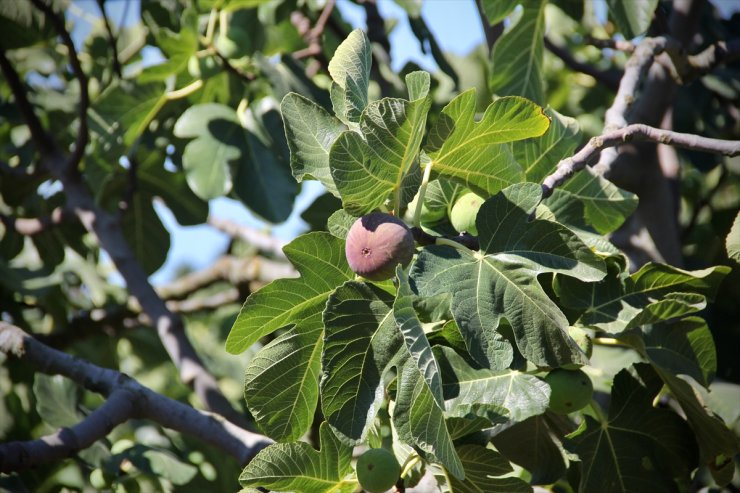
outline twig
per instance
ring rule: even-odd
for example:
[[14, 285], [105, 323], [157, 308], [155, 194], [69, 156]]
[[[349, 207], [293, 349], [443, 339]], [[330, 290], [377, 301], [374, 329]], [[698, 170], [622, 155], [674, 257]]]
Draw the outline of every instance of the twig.
[[308, 47], [294, 52], [292, 57], [296, 60], [313, 56], [318, 56], [321, 52], [321, 37], [335, 7], [336, 0], [327, 0], [327, 1], [313, 28], [304, 35], [304, 39], [307, 43]]
[[449, 240], [459, 244], [471, 250], [479, 250], [480, 248], [478, 238], [467, 233], [462, 233], [456, 236], [448, 236], [438, 237], [427, 233], [418, 227], [412, 227], [411, 230], [415, 240], [420, 246], [439, 244], [437, 240], [441, 238], [445, 240]]
[[4, 214], [0, 214], [0, 220], [8, 229], [13, 230], [20, 235], [31, 236], [39, 234], [49, 230], [51, 228], [58, 225], [74, 216], [74, 212], [68, 209], [57, 207], [47, 216], [36, 218], [21, 218], [8, 216]]
[[635, 46], [632, 42], [624, 40], [604, 39], [595, 38], [589, 35], [584, 38], [584, 43], [602, 49], [606, 48], [624, 52], [630, 54], [634, 52]]
[[740, 38], [728, 41], [719, 41], [711, 45], [696, 55], [687, 56], [686, 69], [684, 73], [679, 72], [684, 83], [692, 79], [706, 74], [710, 72], [719, 65], [731, 62], [740, 58]]
[[112, 60], [114, 72], [115, 72], [119, 79], [122, 78], [122, 68], [118, 57], [117, 40], [112, 30], [109, 19], [105, 11], [104, 0], [97, 0], [97, 4], [104, 22], [112, 52]]
[[614, 92], [618, 89], [621, 76], [616, 72], [608, 72], [600, 70], [589, 64], [578, 61], [569, 51], [555, 44], [548, 37], [544, 37], [544, 43], [545, 47], [559, 58], [570, 68], [575, 71], [589, 75]]
[[270, 439], [234, 425], [213, 414], [201, 411], [152, 391], [135, 380], [115, 370], [102, 368], [84, 360], [51, 348], [39, 342], [16, 326], [0, 321], [0, 352], [17, 357], [43, 373], [64, 375], [88, 389], [108, 397], [107, 402], [97, 409], [81, 422], [70, 428], [63, 428], [54, 434], [37, 440], [0, 444], [0, 472], [16, 471], [65, 457], [88, 446], [96, 440], [104, 437], [115, 426], [131, 418], [149, 419], [165, 427], [191, 435], [217, 447], [238, 460], [241, 465], [246, 464], [260, 450], [271, 443]]
[[593, 138], [576, 154], [559, 162], [555, 171], [543, 180], [543, 196], [548, 197], [556, 187], [562, 184], [576, 172], [596, 161], [603, 149], [611, 148], [630, 141], [648, 141], [690, 149], [724, 155], [730, 157], [740, 155], [740, 141], [732, 141], [703, 137], [692, 134], [680, 133], [656, 128], [641, 124], [634, 124], [609, 132]]
[[74, 148], [67, 161], [66, 167], [76, 169], [84, 154], [89, 137], [87, 117], [87, 111], [90, 103], [88, 89], [88, 80], [86, 75], [82, 69], [75, 47], [68, 30], [66, 29], [64, 19], [52, 10], [53, 9], [42, 0], [31, 0], [36, 7], [43, 11], [48, 18], [61, 38], [63, 43], [67, 49], [71, 66], [74, 74], [78, 81], [80, 94], [78, 113], [80, 122], [77, 131], [77, 136]]
[[228, 220], [212, 217], [208, 217], [208, 224], [234, 238], [238, 238], [251, 244], [261, 251], [268, 253], [278, 258], [286, 258], [282, 249], [286, 243], [278, 239], [260, 231], [244, 226]]
[[255, 79], [254, 75], [243, 72], [230, 63], [229, 59], [223, 55], [212, 45], [210, 48], [215, 55], [219, 58], [225, 69], [242, 80], [246, 83], [250, 83]]

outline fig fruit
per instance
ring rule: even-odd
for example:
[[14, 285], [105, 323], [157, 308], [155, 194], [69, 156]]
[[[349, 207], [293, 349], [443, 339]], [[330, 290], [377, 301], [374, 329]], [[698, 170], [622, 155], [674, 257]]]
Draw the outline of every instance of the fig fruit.
[[468, 192], [460, 197], [455, 203], [450, 214], [450, 221], [453, 227], [459, 232], [467, 232], [473, 235], [477, 235], [476, 218], [479, 210], [484, 201], [482, 197], [472, 192]]
[[393, 216], [383, 213], [371, 213], [356, 220], [348, 232], [346, 240], [346, 257], [350, 267], [355, 273], [372, 281], [381, 281], [391, 278], [395, 273], [396, 264], [400, 264], [405, 267], [411, 260], [415, 251], [415, 243], [412, 233], [403, 221]]
[[240, 28], [231, 26], [226, 35], [220, 33], [215, 42], [215, 46], [218, 53], [226, 58], [231, 59], [239, 58], [247, 54], [251, 45], [251, 41], [247, 32]]
[[583, 408], [590, 402], [593, 391], [593, 386], [589, 377], [582, 370], [577, 370], [555, 369], [548, 373], [544, 380], [551, 387], [551, 394], [548, 408], [552, 411], [559, 414], [567, 414]]
[[[433, 223], [443, 218], [446, 211], [443, 207], [434, 209], [430, 209], [425, 202], [422, 202], [420, 218], [422, 223]], [[419, 195], [418, 193], [407, 206], [406, 218], [410, 221], [412, 221], [418, 203]]]
[[215, 58], [211, 56], [201, 57], [194, 55], [188, 59], [188, 72], [192, 77], [205, 79], [217, 74], [219, 70], [219, 65]]
[[359, 457], [356, 468], [358, 480], [363, 489], [370, 493], [383, 493], [392, 487], [398, 480], [400, 473], [400, 466], [394, 455], [388, 450], [381, 448], [374, 448], [366, 451]]

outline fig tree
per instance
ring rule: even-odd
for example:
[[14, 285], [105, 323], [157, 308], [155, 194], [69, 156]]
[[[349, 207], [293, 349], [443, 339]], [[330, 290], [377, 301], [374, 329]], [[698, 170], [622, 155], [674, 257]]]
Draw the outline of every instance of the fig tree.
[[379, 281], [391, 278], [395, 273], [396, 264], [400, 264], [405, 267], [411, 260], [415, 251], [415, 243], [412, 233], [403, 221], [393, 216], [383, 213], [372, 213], [357, 219], [349, 230], [346, 240], [346, 257], [350, 267], [355, 273], [370, 280]]
[[358, 481], [364, 490], [370, 493], [383, 493], [392, 487], [398, 480], [400, 473], [400, 466], [395, 457], [390, 451], [382, 448], [374, 448], [366, 451], [359, 457], [356, 468]]
[[551, 394], [549, 404], [549, 409], [554, 412], [560, 414], [567, 414], [578, 410], [584, 407], [590, 402], [593, 391], [592, 383], [589, 377], [580, 369], [576, 370], [556, 369], [548, 373], [544, 380], [551, 387]]
[[472, 192], [470, 192], [461, 196], [455, 203], [450, 214], [450, 222], [455, 229], [460, 232], [467, 232], [474, 235], [478, 234], [475, 222], [479, 210], [484, 201], [482, 197]]

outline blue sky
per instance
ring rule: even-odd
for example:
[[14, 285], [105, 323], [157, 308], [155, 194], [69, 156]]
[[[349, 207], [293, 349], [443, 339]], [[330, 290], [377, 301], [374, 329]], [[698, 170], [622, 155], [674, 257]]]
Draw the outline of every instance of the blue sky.
[[[171, 246], [166, 263], [151, 278], [155, 284], [166, 282], [172, 278], [177, 268], [185, 265], [197, 269], [210, 265], [225, 249], [229, 239], [226, 235], [206, 226], [181, 227], [169, 210], [161, 204], [154, 205], [165, 226], [171, 232]], [[485, 39], [474, 0], [425, 0], [421, 13], [443, 50], [458, 54], [465, 54]], [[227, 219], [267, 231], [284, 240], [290, 240], [307, 229], [299, 214], [324, 191], [317, 182], [304, 182], [302, 191], [297, 200], [294, 212], [286, 222], [278, 225], [270, 225], [261, 221], [251, 213], [239, 201], [223, 198], [210, 201], [211, 216]], [[404, 11], [392, 0], [378, 0], [378, 10], [385, 19], [395, 18], [399, 21], [390, 36], [392, 51], [393, 70], [398, 70], [408, 61], [413, 61], [429, 71], [436, 71], [436, 65], [430, 55], [423, 54], [419, 43], [411, 31]], [[98, 17], [96, 0], [76, 0], [67, 13], [75, 23], [73, 35], [76, 43], [82, 43], [89, 30], [91, 21]], [[365, 9], [347, 0], [337, 0], [337, 7], [347, 21], [355, 27], [365, 28]], [[106, 10], [110, 18], [116, 23], [120, 22], [125, 2], [106, 2]], [[132, 1], [125, 24], [138, 18], [138, 2]]]

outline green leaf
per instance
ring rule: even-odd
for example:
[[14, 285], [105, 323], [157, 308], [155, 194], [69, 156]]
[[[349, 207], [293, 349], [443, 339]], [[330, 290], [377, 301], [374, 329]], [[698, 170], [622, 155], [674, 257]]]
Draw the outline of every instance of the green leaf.
[[397, 390], [396, 401], [392, 417], [393, 423], [402, 441], [415, 446], [430, 456], [433, 461], [441, 463], [452, 475], [461, 480], [465, 479], [465, 472], [453, 444], [452, 439], [446, 426], [443, 410], [436, 404], [435, 399], [430, 389], [412, 358], [408, 358], [399, 371], [399, 381]]
[[480, 121], [476, 122], [474, 118], [476, 101], [475, 90], [471, 89], [459, 95], [446, 106], [430, 131], [425, 149], [431, 159], [434, 171], [455, 179], [470, 187], [492, 194], [511, 184], [523, 181], [524, 175], [508, 147], [501, 144], [542, 135], [549, 127], [549, 119], [540, 107], [525, 99], [516, 97], [500, 98], [489, 105]]
[[551, 125], [544, 135], [515, 142], [512, 146], [514, 157], [523, 168], [528, 182], [540, 182], [555, 169], [559, 161], [571, 155], [581, 139], [580, 127], [576, 119], [562, 115], [551, 108], [547, 108], [544, 113], [551, 119]]
[[415, 296], [410, 287], [408, 278], [400, 264], [395, 271], [399, 282], [396, 299], [393, 305], [393, 317], [402, 335], [408, 351], [427, 384], [438, 406], [444, 408], [444, 400], [439, 366], [423, 328], [416, 314], [413, 303]]
[[438, 346], [438, 359], [442, 368], [446, 414], [449, 417], [464, 417], [477, 416], [486, 418], [493, 424], [509, 421], [516, 422], [544, 413], [549, 403], [550, 389], [549, 385], [537, 377], [513, 370], [493, 371], [486, 369], [474, 369], [452, 349]]
[[357, 488], [357, 480], [344, 478], [351, 472], [352, 448], [341, 443], [331, 430], [327, 423], [322, 423], [320, 430], [320, 448], [319, 452], [304, 442], [280, 443], [271, 445], [259, 452], [244, 469], [239, 478], [240, 485], [267, 488], [273, 491], [294, 491], [300, 493], [320, 493], [324, 492], [341, 493], [350, 493]]
[[699, 445], [699, 461], [711, 469], [730, 457], [734, 457], [740, 450], [740, 443], [735, 435], [720, 418], [710, 410], [698, 391], [685, 379], [672, 373], [670, 369], [664, 368], [658, 364], [654, 364], [652, 368], [666, 385], [681, 407]]
[[619, 29], [626, 38], [630, 39], [645, 33], [649, 27], [658, 4], [658, 0], [642, 0], [638, 2], [625, 2], [621, 0], [607, 0], [607, 4], [611, 15], [614, 19]]
[[350, 281], [335, 290], [328, 299], [324, 313], [325, 338], [322, 359], [323, 376], [321, 381], [322, 411], [327, 420], [345, 441], [355, 444], [364, 440], [384, 397], [384, 381], [403, 343], [395, 323], [391, 308], [392, 296], [374, 285]]
[[520, 465], [531, 473], [531, 484], [546, 484], [555, 482], [566, 473], [566, 462], [561, 443], [555, 431], [544, 415], [531, 417], [524, 421], [504, 429], [493, 436], [491, 440], [495, 447], [500, 452], [509, 460]]
[[147, 274], [152, 274], [164, 264], [170, 247], [170, 237], [169, 233], [162, 223], [153, 206], [152, 197], [146, 194], [138, 193], [133, 196], [129, 207], [123, 217], [122, 224], [123, 232], [136, 257]]
[[349, 214], [343, 209], [339, 209], [331, 215], [327, 221], [327, 227], [330, 233], [334, 236], [341, 239], [345, 239], [351, 227], [358, 218], [358, 217]]
[[46, 22], [46, 16], [29, 2], [0, 2], [0, 28], [3, 34], [0, 44], [3, 50], [10, 50], [25, 47], [53, 37], [56, 33], [51, 22]]
[[332, 86], [332, 100], [335, 112], [341, 121], [358, 122], [363, 111], [368, 103], [368, 91], [370, 71], [372, 60], [372, 48], [366, 34], [360, 29], [355, 29], [349, 35], [338, 47], [327, 68], [334, 82]]
[[740, 213], [737, 213], [730, 231], [726, 239], [726, 249], [728, 257], [736, 262], [740, 263]]
[[151, 66], [146, 67], [138, 77], [141, 82], [161, 81], [186, 69], [189, 58], [196, 53], [198, 46], [197, 33], [193, 27], [182, 24], [180, 30], [176, 33], [166, 28], [162, 28], [157, 31], [155, 35], [157, 46], [166, 54], [167, 58], [164, 62]]
[[638, 202], [637, 196], [619, 188], [587, 167], [554, 191], [552, 196], [544, 202], [559, 222], [579, 228], [590, 226], [602, 235], [615, 231], [636, 209]]
[[688, 317], [675, 322], [650, 325], [643, 329], [645, 350], [648, 358], [654, 364], [674, 374], [685, 374], [690, 376], [707, 388], [714, 377], [717, 367], [716, 349], [712, 335], [705, 321], [698, 317]]
[[248, 297], [235, 322], [226, 341], [226, 350], [233, 354], [241, 353], [262, 337], [280, 328], [293, 324], [322, 311], [329, 295], [337, 287], [354, 276], [346, 261], [343, 241], [323, 232], [315, 232], [300, 236], [284, 247], [285, 254], [301, 275], [299, 279], [282, 279], [274, 281]]
[[653, 323], [683, 316], [698, 310], [702, 305], [696, 303], [701, 300], [695, 296], [686, 296], [693, 294], [713, 299], [723, 278], [730, 272], [729, 267], [720, 266], [694, 271], [685, 271], [668, 265], [649, 263], [627, 278], [622, 279], [610, 269], [610, 274], [599, 283], [588, 284], [572, 279], [556, 277], [556, 289], [562, 303], [567, 307], [584, 311], [577, 322], [582, 325], [595, 327], [615, 334], [647, 323]]
[[316, 312], [264, 347], [251, 359], [246, 369], [244, 392], [249, 410], [259, 426], [267, 435], [278, 441], [294, 441], [299, 439], [310, 429], [318, 401], [318, 387], [321, 368], [321, 355], [323, 347], [323, 326], [320, 312]]
[[482, 0], [481, 3], [482, 8], [490, 25], [496, 24], [504, 20], [514, 9], [520, 2], [522, 0]]
[[540, 187], [532, 182], [512, 186], [485, 202], [478, 213], [476, 224], [479, 232], [480, 253], [444, 246], [430, 246], [422, 250], [412, 268], [411, 275], [419, 294], [423, 296], [452, 293], [451, 309], [472, 356], [483, 366], [499, 370], [508, 367], [513, 359], [513, 349], [510, 343], [497, 329], [503, 316], [511, 325], [517, 347], [526, 358], [536, 365], [556, 367], [571, 363], [585, 363], [585, 357], [566, 333], [568, 322], [564, 314], [548, 297], [537, 282], [536, 275], [545, 272], [558, 272], [581, 279], [597, 280], [602, 278], [606, 270], [603, 262], [570, 231], [557, 223], [528, 218], [542, 196]]
[[[196, 139], [188, 143], [183, 154], [183, 165], [189, 185], [198, 197], [207, 200], [224, 195], [232, 189], [247, 206], [268, 221], [277, 222], [285, 220], [291, 212], [293, 200], [297, 192], [297, 186], [290, 174], [287, 159], [288, 151], [282, 149], [283, 130], [276, 111], [270, 108], [269, 100], [263, 100], [254, 108], [247, 109], [241, 122], [235, 111], [228, 106], [212, 103], [192, 106], [185, 111], [175, 124], [174, 132], [177, 137]], [[271, 130], [265, 127], [270, 123], [267, 119], [278, 120]]]
[[290, 163], [293, 175], [299, 182], [306, 178], [319, 180], [332, 195], [339, 196], [336, 186], [330, 172], [329, 161], [329, 152], [333, 143], [345, 128], [344, 124], [321, 107], [308, 99], [296, 93], [290, 93], [283, 98], [281, 105], [281, 111], [285, 125], [285, 131], [291, 155]]
[[647, 493], [658, 491], [679, 491], [676, 481], [688, 482], [690, 473], [696, 465], [696, 446], [690, 430], [684, 421], [670, 410], [653, 408], [652, 401], [663, 385], [655, 375], [645, 371], [650, 366], [642, 364], [637, 366], [642, 382], [623, 370], [615, 377], [612, 389], [612, 397], [607, 421], [601, 424], [589, 416], [584, 416], [585, 424], [571, 441], [583, 464], [579, 491]]
[[532, 488], [524, 481], [516, 477], [500, 477], [510, 473], [514, 470], [508, 460], [499, 453], [493, 450], [478, 445], [466, 444], [458, 447], [457, 451], [465, 472], [465, 480], [461, 481], [454, 477], [449, 478], [448, 486], [450, 493], [524, 493], [531, 492]]
[[409, 73], [410, 93], [420, 97], [412, 101], [393, 98], [386, 98], [370, 103], [362, 114], [360, 121], [360, 133], [347, 131], [340, 135], [332, 147], [329, 159], [332, 176], [341, 196], [344, 208], [351, 214], [362, 215], [369, 212], [383, 204], [390, 194], [395, 194], [394, 205], [402, 201], [401, 193], [404, 186], [404, 179], [412, 169], [413, 164], [417, 161], [431, 100], [428, 96], [429, 73]]
[[59, 375], [50, 376], [37, 372], [34, 376], [33, 390], [36, 401], [36, 410], [45, 423], [55, 428], [68, 427], [78, 424], [84, 417], [78, 408], [80, 393], [80, 389], [75, 382]]
[[547, 2], [543, 0], [524, 0], [520, 20], [508, 29], [495, 43], [493, 49], [491, 57], [491, 74], [490, 83], [491, 91], [500, 96], [514, 95], [523, 96], [540, 104], [545, 104], [543, 67], [544, 49], [545, 17], [545, 6]]
[[93, 104], [88, 113], [90, 129], [99, 140], [99, 144], [106, 155], [115, 155], [116, 159], [122, 155], [127, 154], [127, 149], [141, 136], [164, 102], [165, 87], [163, 83], [154, 83], [139, 85], [128, 80], [114, 83], [106, 89]]
[[175, 485], [180, 486], [187, 484], [195, 477], [198, 472], [198, 468], [181, 460], [169, 451], [160, 450], [140, 444], [136, 444], [115, 456], [120, 461], [126, 460], [131, 462], [137, 469], [152, 476], [164, 479]]

